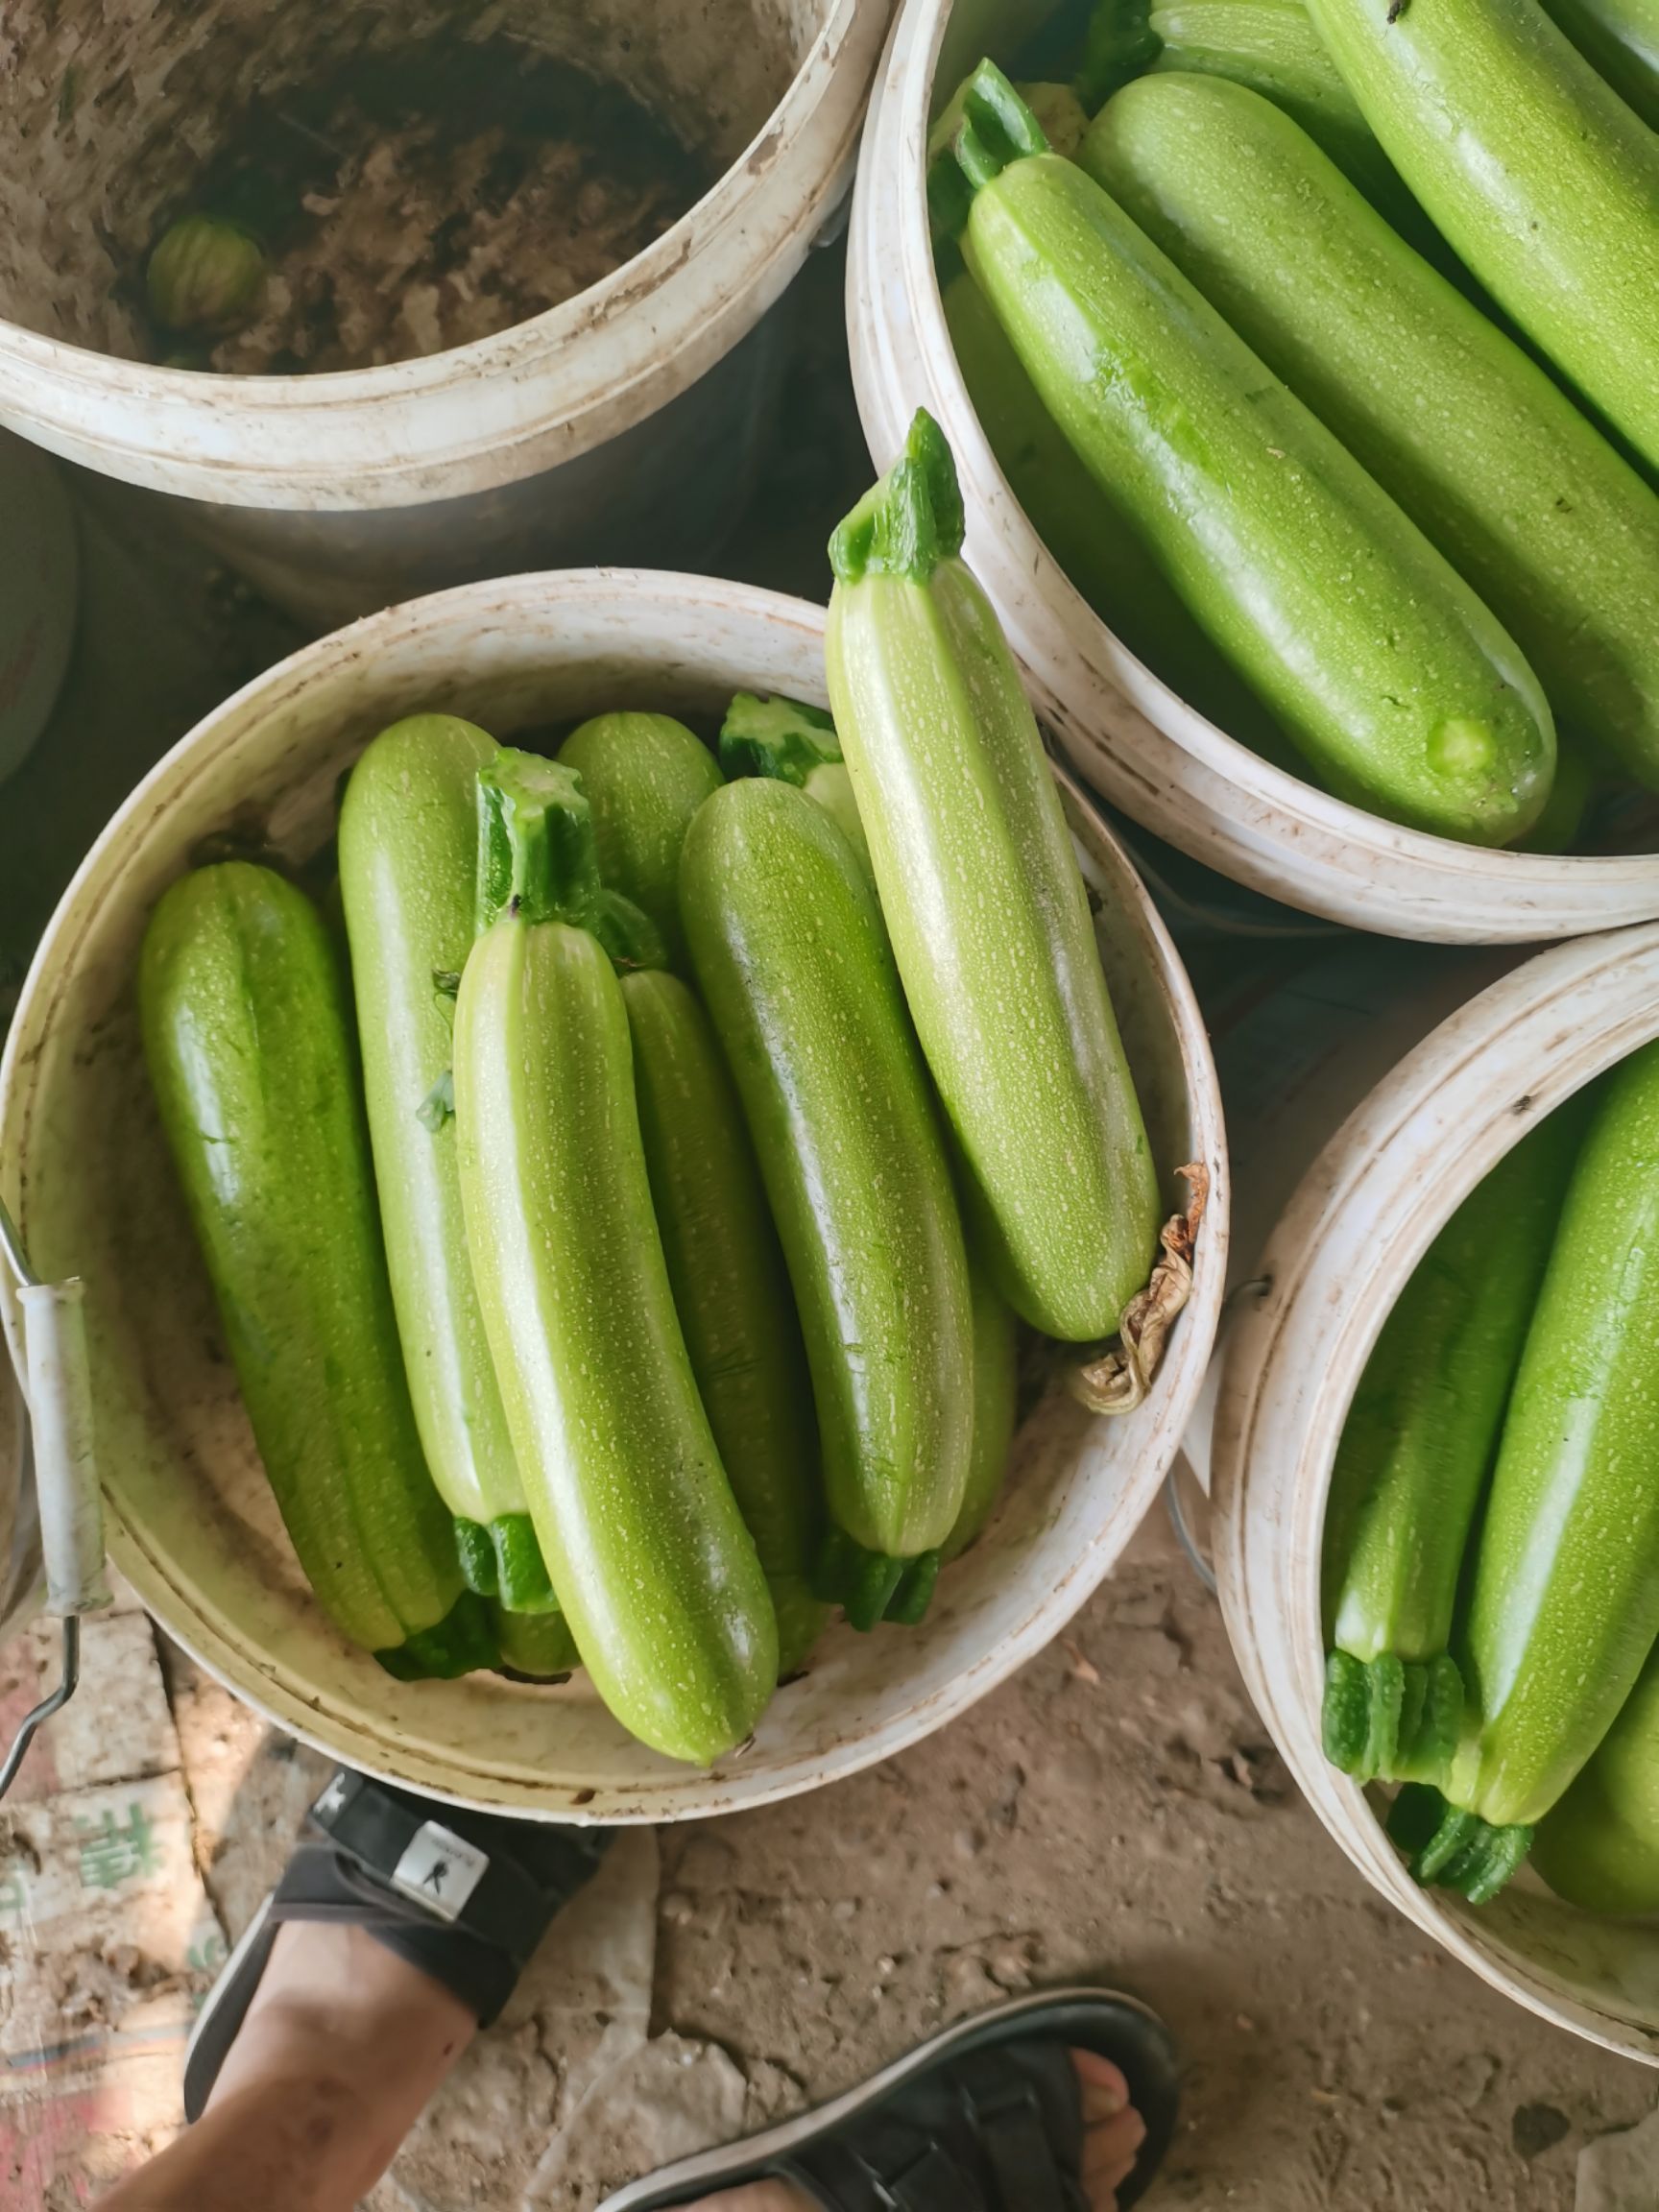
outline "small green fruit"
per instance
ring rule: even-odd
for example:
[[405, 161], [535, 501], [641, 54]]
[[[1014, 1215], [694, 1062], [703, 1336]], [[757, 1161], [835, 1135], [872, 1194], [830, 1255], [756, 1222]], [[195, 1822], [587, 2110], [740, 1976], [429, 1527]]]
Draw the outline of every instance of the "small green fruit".
[[265, 255], [255, 240], [235, 226], [204, 213], [182, 217], [168, 229], [151, 254], [147, 274], [148, 302], [156, 324], [177, 332], [228, 332], [251, 319], [263, 286], [266, 271]]

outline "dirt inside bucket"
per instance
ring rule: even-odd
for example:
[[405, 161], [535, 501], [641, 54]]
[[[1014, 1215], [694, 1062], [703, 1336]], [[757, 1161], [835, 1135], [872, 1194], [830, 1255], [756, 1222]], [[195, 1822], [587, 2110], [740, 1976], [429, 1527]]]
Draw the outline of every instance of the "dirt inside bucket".
[[[191, 359], [235, 373], [338, 370], [425, 355], [502, 329], [583, 292], [651, 244], [755, 146], [823, 29], [830, 0], [377, 0], [373, 10], [330, 8], [313, 0], [148, 0], [132, 10], [86, 0], [21, 10], [0, 43], [0, 318], [49, 337], [126, 360]], [[160, 329], [148, 311], [146, 274], [153, 252], [181, 217], [206, 214], [246, 227], [263, 248], [265, 282], [254, 313]]]
[[718, 176], [718, 164], [691, 151], [634, 94], [502, 34], [477, 41], [450, 34], [391, 56], [358, 57], [329, 75], [253, 101], [224, 133], [222, 150], [166, 218], [204, 214], [234, 224], [264, 248], [266, 278], [248, 321], [232, 333], [196, 341], [159, 326], [146, 302], [145, 255], [133, 256], [119, 278], [156, 359], [232, 373], [292, 373], [363, 368], [438, 352], [500, 331], [574, 297], [638, 253], [685, 213]]

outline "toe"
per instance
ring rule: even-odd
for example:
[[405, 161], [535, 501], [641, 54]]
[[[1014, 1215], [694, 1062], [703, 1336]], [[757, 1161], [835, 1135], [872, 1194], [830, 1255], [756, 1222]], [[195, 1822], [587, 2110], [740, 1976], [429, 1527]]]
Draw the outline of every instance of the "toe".
[[1080, 2083], [1082, 2114], [1086, 2127], [1110, 2119], [1127, 2106], [1129, 2102], [1128, 2084], [1120, 2069], [1098, 2054], [1074, 2047], [1070, 2055]]
[[1130, 2104], [1128, 2084], [1120, 2070], [1095, 2054], [1074, 2049], [1072, 2055], [1079, 2080], [1085, 2132], [1082, 2152], [1082, 2178], [1092, 2212], [1115, 2212], [1117, 2190], [1131, 2173], [1146, 2132], [1142, 2119]]
[[1137, 2111], [1127, 2108], [1111, 2119], [1089, 2128], [1085, 2134], [1082, 2160], [1085, 2178], [1091, 2181], [1115, 2175], [1119, 2180], [1131, 2167], [1145, 2138], [1145, 2125]]

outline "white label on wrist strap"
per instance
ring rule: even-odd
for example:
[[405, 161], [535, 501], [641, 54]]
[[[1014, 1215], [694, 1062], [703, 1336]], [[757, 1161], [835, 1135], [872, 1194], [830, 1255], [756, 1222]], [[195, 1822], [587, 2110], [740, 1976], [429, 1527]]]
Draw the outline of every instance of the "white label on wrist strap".
[[488, 1853], [434, 1821], [423, 1822], [405, 1848], [390, 1878], [393, 1887], [446, 1920], [455, 1921], [490, 1864]]

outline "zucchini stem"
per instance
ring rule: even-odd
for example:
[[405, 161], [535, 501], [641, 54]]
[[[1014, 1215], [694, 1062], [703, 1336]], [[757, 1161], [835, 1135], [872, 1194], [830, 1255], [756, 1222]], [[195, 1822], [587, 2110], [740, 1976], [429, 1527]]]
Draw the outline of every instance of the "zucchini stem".
[[472, 1589], [463, 1589], [446, 1615], [430, 1627], [408, 1634], [401, 1645], [375, 1651], [374, 1658], [388, 1673], [399, 1680], [449, 1679], [495, 1666], [499, 1652], [486, 1599]]
[[778, 695], [763, 698], [746, 691], [733, 696], [719, 733], [718, 756], [723, 774], [730, 780], [751, 776], [787, 781], [804, 788], [811, 770], [828, 763], [841, 762], [843, 756], [832, 717], [826, 710]]
[[517, 1611], [498, 1605], [492, 1609], [493, 1623], [497, 1637], [500, 1670], [521, 1678], [543, 1682], [564, 1680], [582, 1663], [566, 1620], [562, 1614]]
[[555, 920], [587, 929], [600, 941], [619, 972], [667, 965], [661, 931], [636, 903], [602, 886], [590, 809], [577, 771], [538, 755], [504, 748], [478, 774], [477, 933], [481, 935], [508, 912], [533, 925]]
[[503, 1607], [514, 1615], [553, 1614], [560, 1610], [528, 1511], [501, 1514], [489, 1524], [486, 1533], [492, 1550], [496, 1587]]
[[917, 409], [900, 460], [862, 498], [833, 533], [830, 546], [830, 566], [838, 583], [854, 584], [872, 575], [894, 575], [925, 586], [941, 565], [960, 555], [965, 532], [965, 516], [953, 458], [941, 427], [925, 409]]
[[1164, 40], [1152, 26], [1149, 0], [1097, 0], [1085, 36], [1084, 55], [1076, 84], [1078, 98], [1088, 113], [1094, 113], [1118, 87], [1149, 66], [1164, 49]]
[[486, 1525], [457, 1515], [453, 1523], [458, 1555], [464, 1583], [469, 1590], [487, 1598], [496, 1596], [499, 1585], [496, 1547], [492, 1540], [492, 1531]]
[[1460, 1734], [1464, 1702], [1463, 1683], [1455, 1660], [1443, 1653], [1426, 1662], [1405, 1662], [1386, 1651], [1366, 1662], [1339, 1648], [1329, 1653], [1321, 1719], [1324, 1750], [1332, 1763], [1359, 1781], [1393, 1780], [1431, 1783], [1443, 1779]]
[[1494, 1826], [1474, 1813], [1449, 1803], [1435, 1788], [1411, 1782], [1398, 1793], [1386, 1822], [1388, 1836], [1407, 1858], [1409, 1874], [1422, 1886], [1449, 1888], [1476, 1905], [1487, 1903], [1503, 1889], [1526, 1858], [1535, 1834], [1530, 1825]]
[[576, 772], [548, 758], [505, 748], [478, 773], [478, 932], [480, 936], [509, 910], [532, 924], [556, 919], [581, 925], [596, 904], [600, 889], [597, 853], [589, 804]]
[[1052, 151], [1049, 141], [1034, 113], [1003, 72], [988, 59], [981, 61], [952, 98], [930, 135], [927, 183], [930, 228], [935, 239], [958, 237], [967, 221], [972, 199], [1014, 161]]
[[824, 1603], [840, 1606], [852, 1627], [866, 1633], [884, 1621], [902, 1625], [916, 1625], [925, 1616], [937, 1581], [941, 1559], [936, 1550], [904, 1560], [865, 1549], [842, 1529], [831, 1527], [822, 1544], [813, 1575], [813, 1594]]
[[921, 1554], [907, 1564], [884, 1614], [885, 1621], [902, 1625], [917, 1625], [925, 1616], [936, 1586], [941, 1565], [941, 1552], [936, 1550]]

